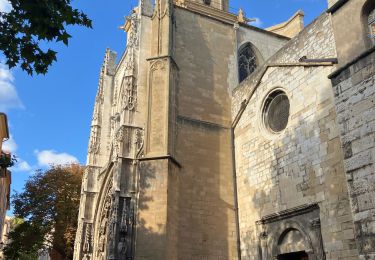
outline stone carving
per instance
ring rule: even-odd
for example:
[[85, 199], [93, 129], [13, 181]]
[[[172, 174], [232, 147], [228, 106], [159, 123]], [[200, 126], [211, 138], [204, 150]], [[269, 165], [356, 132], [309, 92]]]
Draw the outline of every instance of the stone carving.
[[120, 148], [123, 143], [125, 135], [126, 136], [128, 136], [128, 132], [124, 125], [121, 125], [117, 130], [114, 137], [114, 151], [113, 155], [114, 155], [113, 159], [116, 159], [120, 154], [122, 152]]
[[112, 204], [113, 200], [112, 189], [113, 183], [111, 179], [110, 181], [107, 194], [105, 198], [103, 207], [102, 211], [100, 215], [99, 224], [99, 235], [98, 244], [97, 255], [99, 259], [103, 259], [104, 257], [106, 246], [106, 242], [108, 238], [108, 229], [111, 215], [112, 211]]
[[185, 0], [176, 0], [175, 3], [176, 5], [182, 7], [186, 7]]
[[115, 113], [115, 114], [111, 116], [110, 120], [111, 134], [111, 138], [116, 138], [117, 133], [119, 130], [119, 123], [121, 119], [121, 117], [119, 113]]
[[105, 70], [106, 54], [104, 62], [101, 68], [99, 78], [98, 89], [97, 94], [95, 100], [95, 104], [93, 116], [93, 121], [97, 121], [100, 122], [100, 108], [103, 103], [104, 99], [103, 92], [103, 85]]
[[259, 238], [262, 240], [266, 240], [268, 236], [267, 232], [266, 231], [262, 231], [259, 235]]
[[310, 221], [311, 227], [316, 228], [320, 228], [321, 224], [321, 223], [319, 218], [316, 218]]
[[[95, 107], [94, 108], [93, 118], [92, 119], [94, 125], [95, 123], [100, 121], [100, 103], [96, 103]], [[98, 96], [96, 99], [96, 102], [101, 102], [99, 101], [98, 100]]]
[[143, 15], [150, 16], [152, 15], [152, 5], [150, 0], [141, 0], [141, 11]]
[[85, 234], [84, 242], [83, 247], [83, 252], [86, 254], [90, 253], [92, 249], [92, 224], [90, 223], [86, 223]]
[[113, 198], [112, 211], [112, 213], [109, 221], [108, 238], [108, 251], [109, 259], [116, 259], [115, 256], [115, 250], [116, 230], [117, 217], [118, 207], [118, 199], [117, 197]]
[[295, 252], [303, 250], [307, 252], [312, 259], [325, 259], [324, 248], [321, 239], [319, 212], [319, 206], [316, 204], [306, 204], [298, 207], [285, 210], [265, 216], [259, 221], [255, 222], [260, 226], [259, 239], [259, 247], [260, 249], [259, 254], [262, 260], [268, 259], [272, 256], [276, 257], [281, 254], [285, 254], [285, 248], [280, 242], [289, 231], [294, 230], [294, 232], [298, 232], [299, 235], [294, 237], [297, 241], [293, 241], [294, 245], [303, 245], [303, 248], [296, 247], [290, 252]]
[[133, 52], [131, 49], [128, 49], [128, 53], [126, 54], [128, 54], [125, 59], [124, 66], [124, 67], [126, 71], [132, 71], [134, 69], [134, 65]]
[[84, 254], [83, 258], [81, 259], [84, 260], [90, 260], [90, 256], [88, 254]]
[[139, 42], [138, 35], [138, 23], [137, 14], [135, 13], [133, 13], [130, 17], [131, 26], [129, 30], [127, 45], [129, 47], [138, 46]]
[[136, 155], [138, 155], [141, 151], [143, 147], [144, 143], [144, 137], [143, 130], [141, 129], [136, 129], [135, 136], [134, 134], [135, 139], [134, 143], [136, 144]]
[[100, 127], [98, 126], [94, 126], [91, 128], [91, 132], [89, 146], [88, 152], [91, 153], [96, 154], [99, 152], [100, 144]]
[[129, 76], [127, 78], [126, 76], [124, 80], [123, 95], [123, 108], [130, 111], [134, 110], [137, 100], [137, 93], [136, 86], [134, 83], [133, 77]]
[[129, 259], [130, 250], [129, 249], [131, 246], [131, 230], [133, 223], [133, 214], [131, 206], [131, 197], [126, 197], [123, 201], [123, 208], [121, 214], [121, 218], [119, 232], [119, 242], [117, 248], [118, 254], [118, 258], [121, 259]]
[[120, 259], [124, 258], [125, 256], [126, 258], [127, 248], [126, 238], [122, 236], [121, 235], [120, 240], [118, 246], [118, 255]]
[[151, 63], [150, 68], [150, 72], [156, 71], [159, 70], [165, 71], [166, 67], [165, 64], [166, 66], [167, 60], [165, 59], [161, 59], [163, 60], [158, 59], [160, 60], [157, 60]]
[[116, 107], [117, 106], [118, 92], [118, 82], [116, 79], [114, 82], [114, 88], [112, 102], [112, 107]]
[[82, 223], [83, 223], [82, 219], [79, 218], [78, 223], [76, 235], [74, 249], [75, 247], [74, 255], [74, 259], [79, 259], [80, 251], [82, 250], [76, 250], [76, 248], [81, 248], [82, 229]]

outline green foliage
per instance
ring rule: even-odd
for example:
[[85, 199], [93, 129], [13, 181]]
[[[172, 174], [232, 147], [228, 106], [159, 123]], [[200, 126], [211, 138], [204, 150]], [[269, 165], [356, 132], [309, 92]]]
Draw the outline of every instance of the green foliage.
[[8, 13], [0, 12], [0, 49], [4, 54], [6, 58], [6, 64], [11, 68], [19, 64], [21, 68], [31, 75], [33, 72], [45, 74], [48, 70], [48, 68], [56, 59], [56, 53], [53, 49], [44, 50], [39, 46], [43, 42], [63, 42], [66, 46], [71, 38], [66, 29], [68, 25], [78, 25], [91, 28], [92, 24], [87, 15], [71, 6], [71, 0], [9, 0], [12, 6], [12, 10]]
[[0, 168], [5, 169], [11, 167], [17, 162], [17, 158], [13, 155], [13, 156], [9, 154], [3, 153], [1, 151], [0, 156]]
[[4, 254], [6, 257], [6, 259], [38, 259], [38, 253], [39, 249], [43, 247], [43, 234], [39, 228], [31, 223], [27, 222], [23, 222], [15, 227], [8, 235], [8, 240], [9, 238], [11, 242], [4, 248]]
[[[84, 168], [78, 165], [72, 165], [68, 166], [54, 166], [50, 170], [44, 171], [39, 170], [26, 182], [23, 193], [15, 193], [12, 197], [12, 202], [14, 209], [14, 215], [26, 221], [17, 226], [12, 233], [11, 242], [5, 247], [5, 254], [8, 259], [21, 259], [20, 254], [32, 255], [42, 249], [52, 249], [66, 259], [72, 258], [73, 253], [75, 233], [77, 228], [78, 213], [82, 178]], [[32, 239], [28, 239], [29, 231], [32, 235]]]

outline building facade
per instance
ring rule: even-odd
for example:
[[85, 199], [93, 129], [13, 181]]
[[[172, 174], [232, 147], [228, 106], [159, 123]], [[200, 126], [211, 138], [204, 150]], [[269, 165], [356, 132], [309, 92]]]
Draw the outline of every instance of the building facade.
[[375, 259], [375, 207], [374, 92], [374, 3], [370, 0], [329, 1], [329, 8], [304, 29], [301, 10], [286, 22], [264, 30], [248, 24], [242, 12], [237, 15], [228, 12], [228, 0], [215, 1], [203, 0], [140, 0], [122, 27], [127, 33], [127, 47], [117, 64], [115, 52], [107, 50], [101, 71], [91, 127], [86, 171], [84, 176], [78, 227], [75, 245], [75, 259], [356, 259]]
[[[0, 112], [0, 234], [3, 234], [3, 229], [6, 224], [6, 212], [10, 207], [10, 194], [11, 176], [11, 172], [7, 168], [11, 166], [12, 162], [12, 158], [10, 153], [2, 150], [2, 143], [10, 138], [7, 118], [6, 114]], [[0, 243], [5, 243], [1, 239]]]

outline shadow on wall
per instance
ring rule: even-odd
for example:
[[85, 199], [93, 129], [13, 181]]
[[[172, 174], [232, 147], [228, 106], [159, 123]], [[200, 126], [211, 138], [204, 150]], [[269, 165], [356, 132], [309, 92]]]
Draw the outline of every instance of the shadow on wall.
[[[137, 248], [140, 246], [137, 256], [146, 259], [198, 259], [213, 258], [236, 259], [236, 235], [233, 201], [232, 169], [231, 160], [230, 123], [231, 115], [228, 85], [228, 61], [223, 61], [223, 57], [230, 56], [222, 53], [227, 51], [233, 54], [232, 42], [227, 32], [232, 32], [232, 27], [224, 26], [216, 21], [192, 14], [181, 9], [177, 9], [176, 22], [174, 30], [174, 44], [176, 49], [174, 58], [180, 69], [177, 93], [177, 116], [176, 125], [177, 133], [175, 142], [176, 152], [175, 156], [183, 168], [178, 170], [172, 163], [162, 169], [168, 169], [169, 173], [164, 173], [156, 162], [143, 162], [140, 171], [140, 193], [139, 210]], [[160, 219], [165, 212], [160, 211], [159, 217], [157, 205], [167, 208], [167, 224]], [[150, 248], [167, 249], [167, 258], [158, 250], [152, 252]], [[165, 187], [159, 187], [158, 182], [167, 185], [167, 194], [159, 194]], [[164, 248], [167, 242], [168, 248]]]
[[233, 194], [230, 137], [229, 123], [231, 118], [230, 109], [230, 100], [228, 82], [228, 61], [223, 59], [233, 54], [232, 41], [228, 34], [233, 32], [231, 26], [226, 27], [216, 21], [192, 14], [181, 9], [176, 9], [175, 59], [180, 69], [179, 75], [178, 100], [178, 128], [176, 148], [176, 156], [183, 167], [179, 173], [178, 196], [178, 252], [177, 259], [199, 259], [212, 258], [235, 259], [235, 222], [233, 206]]
[[[284, 83], [290, 103], [290, 112], [288, 126], [284, 131], [271, 137], [252, 129], [246, 130], [251, 132], [249, 144], [239, 148], [240, 154], [244, 154], [244, 147], [253, 147], [247, 159], [251, 162], [247, 168], [243, 170], [246, 177], [242, 179], [248, 189], [253, 190], [249, 212], [260, 219], [275, 218], [275, 224], [257, 225], [251, 222], [248, 227], [241, 230], [242, 235], [242, 256], [256, 256], [255, 251], [259, 255], [266, 254], [261, 250], [271, 252], [268, 244], [271, 240], [282, 241], [282, 237], [270, 237], [275, 232], [268, 227], [286, 228], [290, 225], [286, 222], [298, 222], [301, 227], [299, 232], [311, 230], [311, 226], [316, 224], [312, 218], [308, 224], [298, 221], [293, 215], [305, 214], [301, 208], [314, 204], [318, 205], [323, 245], [315, 244], [313, 248], [323, 247], [340, 240], [352, 248], [354, 241], [352, 237], [341, 238], [336, 231], [338, 226], [341, 231], [353, 231], [352, 217], [348, 197], [347, 185], [343, 165], [343, 154], [340, 141], [331, 84], [326, 82], [315, 84], [309, 84], [310, 78], [324, 76], [324, 67], [311, 67], [303, 68], [306, 78], [300, 85], [291, 90], [287, 77], [280, 80], [280, 84]], [[255, 96], [266, 94], [268, 86], [260, 85]], [[311, 259], [318, 259], [315, 255], [308, 252]], [[274, 214], [282, 215], [286, 213], [285, 217], [275, 217]], [[305, 240], [311, 240], [308, 231]], [[258, 125], [255, 121], [252, 125]], [[280, 73], [284, 72], [280, 68]]]
[[[140, 240], [142, 244], [149, 245], [154, 243], [161, 242], [164, 238], [165, 234], [159, 232], [149, 225], [149, 224], [142, 213], [140, 217], [140, 212], [145, 212], [149, 211], [151, 206], [154, 201], [153, 196], [148, 192], [155, 189], [152, 187], [156, 179], [156, 168], [152, 164], [145, 162], [140, 162], [139, 167], [139, 193], [138, 204], [136, 208], [137, 215], [136, 220], [136, 247]], [[136, 248], [135, 253], [136, 257], [140, 257], [151, 256], [151, 252], [149, 252]], [[157, 255], [157, 252], [154, 254]], [[145, 247], [141, 247], [142, 249]], [[153, 217], [156, 218], [156, 216]], [[158, 227], [161, 228], [161, 226]]]

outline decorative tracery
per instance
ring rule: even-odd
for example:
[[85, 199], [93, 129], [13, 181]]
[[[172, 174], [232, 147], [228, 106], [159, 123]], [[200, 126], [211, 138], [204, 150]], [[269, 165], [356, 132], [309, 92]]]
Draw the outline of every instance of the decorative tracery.
[[241, 82], [251, 74], [257, 68], [258, 64], [258, 62], [254, 51], [250, 43], [246, 43], [243, 47], [240, 48], [238, 56], [239, 79], [239, 82]]
[[109, 239], [109, 230], [111, 227], [110, 223], [111, 221], [113, 198], [112, 185], [113, 187], [112, 180], [110, 180], [110, 182], [108, 186], [108, 191], [104, 200], [104, 204], [100, 215], [99, 224], [98, 229], [99, 227], [99, 235], [97, 251], [97, 258], [100, 259], [104, 259], [104, 257], [106, 249], [106, 245]]
[[368, 27], [369, 25], [370, 36], [372, 40], [373, 44], [375, 44], [375, 9], [373, 9], [370, 13], [368, 17]]

